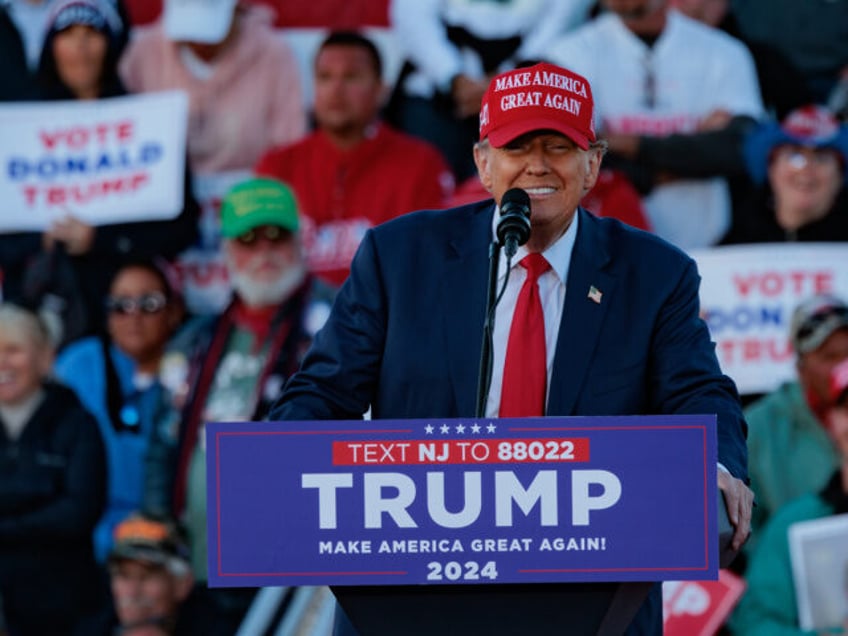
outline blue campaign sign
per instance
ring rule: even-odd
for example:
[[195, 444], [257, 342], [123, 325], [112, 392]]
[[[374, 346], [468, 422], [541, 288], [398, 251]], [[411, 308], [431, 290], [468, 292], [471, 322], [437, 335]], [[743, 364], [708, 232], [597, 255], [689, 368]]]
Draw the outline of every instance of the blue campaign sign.
[[718, 569], [715, 415], [667, 416], [305, 422], [271, 423], [209, 423], [207, 434], [209, 582], [211, 586], [330, 585], [377, 585], [682, 580], [717, 579]]

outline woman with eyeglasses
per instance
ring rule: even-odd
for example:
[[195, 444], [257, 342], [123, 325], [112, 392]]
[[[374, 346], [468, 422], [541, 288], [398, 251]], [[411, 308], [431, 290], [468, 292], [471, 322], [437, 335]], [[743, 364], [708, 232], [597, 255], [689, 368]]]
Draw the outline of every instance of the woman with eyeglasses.
[[744, 151], [749, 173], [755, 186], [746, 200], [741, 200], [734, 212], [733, 226], [721, 243], [725, 244], [800, 241], [848, 241], [848, 125], [841, 123], [824, 107], [811, 105], [794, 110], [779, 124], [775, 122], [766, 123], [753, 130], [745, 143]]
[[54, 636], [70, 634], [76, 623], [105, 600], [105, 587], [92, 553], [91, 533], [103, 509], [106, 487], [106, 467], [103, 445], [96, 423], [71, 390], [48, 380], [54, 349], [49, 330], [38, 316], [26, 309], [6, 303], [0, 305], [0, 596], [9, 634]]
[[87, 409], [96, 416], [106, 446], [109, 472], [107, 508], [94, 533], [95, 552], [99, 561], [104, 561], [112, 544], [112, 529], [124, 518], [141, 507], [144, 479], [144, 460], [150, 436], [157, 414], [161, 388], [158, 379], [159, 364], [168, 340], [183, 319], [183, 307], [169, 267], [162, 261], [140, 260], [127, 263], [118, 270], [111, 283], [105, 305], [107, 335], [84, 338], [66, 347], [57, 359], [54, 370], [56, 377], [74, 390]]

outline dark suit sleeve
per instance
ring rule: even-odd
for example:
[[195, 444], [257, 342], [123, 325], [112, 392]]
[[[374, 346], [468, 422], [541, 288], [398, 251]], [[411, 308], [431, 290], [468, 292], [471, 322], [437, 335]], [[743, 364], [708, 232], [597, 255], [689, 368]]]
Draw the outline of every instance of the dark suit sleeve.
[[747, 452], [746, 441], [747, 429], [735, 384], [721, 372], [706, 324], [700, 317], [698, 292], [700, 280], [695, 263], [689, 258], [670, 296], [664, 304], [658, 318], [652, 342], [651, 398], [658, 412], [680, 414], [717, 414], [718, 448], [718, 460], [737, 478], [747, 480]]
[[272, 405], [267, 420], [351, 419], [361, 418], [371, 404], [380, 372], [386, 329], [387, 300], [377, 250], [372, 231], [368, 230], [352, 263], [350, 276], [339, 292], [327, 323], [317, 335], [298, 372], [288, 382], [280, 398]]

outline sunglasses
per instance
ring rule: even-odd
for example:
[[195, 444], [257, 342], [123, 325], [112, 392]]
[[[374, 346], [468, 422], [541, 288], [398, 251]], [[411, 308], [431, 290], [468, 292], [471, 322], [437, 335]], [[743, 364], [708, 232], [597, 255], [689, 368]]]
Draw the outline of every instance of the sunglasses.
[[164, 294], [160, 292], [153, 292], [136, 297], [124, 296], [111, 296], [107, 298], [106, 303], [107, 312], [123, 315], [127, 315], [139, 313], [144, 314], [155, 314], [161, 312], [166, 306], [168, 301]]
[[844, 319], [848, 319], [848, 308], [844, 307], [830, 307], [823, 309], [809, 317], [800, 327], [797, 332], [796, 340], [804, 340], [809, 337], [824, 323], [834, 317]]
[[286, 239], [290, 233], [279, 226], [271, 225], [264, 225], [250, 230], [236, 237], [235, 240], [242, 245], [249, 246], [253, 245], [263, 238], [269, 242], [274, 243], [279, 243]]

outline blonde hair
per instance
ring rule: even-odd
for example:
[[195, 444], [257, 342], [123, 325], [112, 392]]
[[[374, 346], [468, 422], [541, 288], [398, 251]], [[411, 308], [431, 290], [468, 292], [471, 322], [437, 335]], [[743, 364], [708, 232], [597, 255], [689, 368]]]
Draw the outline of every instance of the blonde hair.
[[26, 335], [39, 351], [52, 349], [54, 344], [52, 335], [44, 320], [36, 313], [28, 309], [9, 302], [2, 302], [0, 306], [0, 330], [5, 329], [19, 330], [18, 332]]

